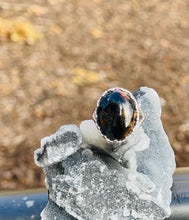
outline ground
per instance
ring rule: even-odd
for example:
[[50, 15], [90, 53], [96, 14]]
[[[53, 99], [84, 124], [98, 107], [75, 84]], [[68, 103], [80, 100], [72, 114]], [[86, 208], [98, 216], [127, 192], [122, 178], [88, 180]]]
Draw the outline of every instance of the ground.
[[187, 1], [158, 0], [144, 1], [132, 0], [128, 1], [122, 0], [32, 0], [28, 1], [2, 0], [0, 4], [0, 119], [0, 189], [15, 189], [34, 188], [44, 186], [44, 177], [41, 169], [36, 166], [33, 161], [33, 153], [40, 145], [40, 139], [53, 133], [63, 124], [74, 124], [79, 125], [82, 120], [90, 119], [98, 98], [105, 89], [117, 86], [125, 88], [133, 92], [141, 86], [147, 86], [155, 89], [161, 98], [162, 108], [162, 122], [176, 155], [177, 166], [189, 166], [188, 155], [189, 151], [188, 136], [189, 132], [188, 111], [188, 36]]

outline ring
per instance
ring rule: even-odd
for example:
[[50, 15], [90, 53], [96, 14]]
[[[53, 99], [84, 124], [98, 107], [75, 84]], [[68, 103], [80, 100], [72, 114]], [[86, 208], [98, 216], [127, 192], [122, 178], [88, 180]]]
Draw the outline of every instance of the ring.
[[139, 105], [131, 92], [125, 89], [118, 87], [117, 87], [106, 90], [98, 100], [97, 105], [93, 113], [93, 118], [96, 125], [102, 136], [109, 142], [113, 144], [117, 144], [124, 143], [140, 126], [145, 119], [145, 116]]

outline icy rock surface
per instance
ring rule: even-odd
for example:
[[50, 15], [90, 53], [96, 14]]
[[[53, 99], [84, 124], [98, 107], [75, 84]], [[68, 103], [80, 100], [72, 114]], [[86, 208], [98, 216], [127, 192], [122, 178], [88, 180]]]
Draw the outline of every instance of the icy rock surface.
[[168, 214], [170, 214], [169, 205], [171, 201], [171, 191], [169, 190], [172, 185], [172, 175], [176, 167], [174, 153], [170, 145], [169, 140], [163, 128], [162, 123], [160, 118], [161, 116], [161, 109], [160, 100], [158, 95], [153, 89], [142, 87], [134, 93], [135, 98], [136, 98], [138, 103], [141, 107], [146, 117], [145, 121], [142, 125], [144, 131], [150, 139], [150, 146], [145, 150], [136, 152], [137, 167], [137, 171], [146, 175], [151, 179], [156, 186], [156, 188], [152, 194], [157, 199], [160, 206], [167, 210]]
[[41, 141], [41, 148], [37, 149], [34, 154], [34, 158], [35, 162], [38, 166], [43, 167], [51, 165], [55, 163], [57, 163], [65, 159], [70, 155], [74, 153], [79, 149], [82, 142], [82, 138], [81, 133], [79, 129], [76, 125], [64, 125], [66, 126], [61, 126], [58, 131], [54, 134], [48, 137], [43, 138]]
[[69, 215], [64, 209], [60, 207], [50, 199], [49, 200], [46, 207], [43, 210], [41, 214], [41, 219], [48, 220], [78, 220], [72, 216]]
[[[46, 175], [46, 185], [49, 191], [49, 203], [43, 211], [41, 215], [42, 219], [89, 220], [132, 220], [130, 219], [153, 220], [163, 219], [170, 215], [170, 209], [171, 193], [170, 188], [172, 184], [172, 176], [175, 166], [174, 154], [162, 126], [160, 117], [161, 113], [159, 98], [156, 92], [152, 89], [142, 87], [134, 93], [134, 95], [146, 116], [146, 119], [140, 128], [129, 138], [127, 142], [121, 146], [111, 145], [105, 142], [101, 139], [99, 134], [91, 120], [82, 122], [80, 126], [81, 132], [76, 126], [70, 125], [61, 127], [61, 131], [42, 141], [41, 148], [35, 151], [35, 161], [37, 165], [42, 167]], [[65, 139], [62, 137], [70, 137]]]

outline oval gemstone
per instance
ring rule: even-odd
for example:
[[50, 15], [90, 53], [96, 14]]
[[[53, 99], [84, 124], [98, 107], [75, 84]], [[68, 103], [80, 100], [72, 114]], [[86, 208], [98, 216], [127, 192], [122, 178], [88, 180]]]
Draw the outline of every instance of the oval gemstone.
[[101, 97], [98, 103], [96, 110], [96, 122], [103, 136], [105, 136], [108, 140], [113, 141], [118, 140], [116, 141], [121, 141], [125, 139], [126, 136], [132, 132], [137, 120], [137, 111], [136, 106], [134, 101], [129, 95], [126, 91], [123, 91], [118, 89], [116, 90], [108, 90], [105, 94], [105, 95]]

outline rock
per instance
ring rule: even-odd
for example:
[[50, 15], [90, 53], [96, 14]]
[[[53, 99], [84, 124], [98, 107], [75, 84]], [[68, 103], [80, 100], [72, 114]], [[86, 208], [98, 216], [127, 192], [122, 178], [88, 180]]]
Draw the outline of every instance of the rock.
[[[133, 213], [146, 218], [147, 219], [161, 219], [166, 215], [165, 211], [158, 206], [152, 199], [150, 192], [154, 190], [154, 184], [144, 175], [143, 179], [135, 172], [131, 172], [125, 168], [124, 168], [115, 160], [107, 154], [96, 151], [95, 150], [85, 149], [78, 152], [71, 156], [61, 163], [61, 165], [64, 169], [64, 175], [61, 174], [61, 167], [55, 178], [48, 176], [47, 182], [50, 193], [49, 195], [51, 200], [55, 202], [58, 206], [64, 208], [69, 214], [77, 219], [103, 220], [106, 219], [134, 219]], [[50, 170], [48, 174], [53, 174], [52, 170]]]
[[172, 175], [176, 167], [174, 153], [170, 145], [169, 140], [163, 128], [161, 120], [161, 109], [160, 100], [158, 95], [153, 89], [142, 87], [133, 94], [137, 100], [137, 101], [142, 108], [145, 115], [146, 115], [146, 119], [142, 125], [143, 129], [146, 134], [150, 139], [150, 145], [145, 151], [136, 152], [137, 167], [137, 171], [141, 173], [145, 174], [155, 183], [156, 187], [155, 191], [153, 193], [153, 197], [158, 197], [157, 202], [162, 207], [167, 210], [167, 214], [170, 215], [170, 210], [169, 206], [171, 201], [171, 190], [169, 190], [172, 185]]
[[50, 199], [49, 200], [46, 207], [43, 210], [41, 214], [41, 219], [44, 220], [55, 220], [53, 219], [60, 220], [77, 220], [77, 219], [67, 213], [64, 209], [60, 207]]
[[41, 147], [35, 151], [34, 155], [34, 159], [36, 164], [41, 167], [45, 167], [59, 162], [65, 159], [70, 155], [74, 153], [79, 149], [82, 142], [82, 137], [81, 133], [79, 129], [76, 125], [67, 125], [59, 128], [59, 130], [54, 134], [48, 137], [43, 138], [41, 141]]
[[101, 135], [95, 124], [93, 120], [84, 120], [86, 121], [82, 121], [80, 125], [80, 129], [82, 133], [83, 138], [83, 142], [87, 144], [88, 145], [94, 145], [98, 147], [107, 151], [111, 148], [112, 144], [108, 143]]
[[[35, 161], [37, 165], [42, 166], [46, 175], [46, 185], [49, 191], [49, 202], [42, 214], [42, 219], [52, 219], [51, 216], [56, 216], [56, 219], [101, 220], [129, 220], [133, 219], [150, 220], [164, 219], [170, 215], [170, 211], [172, 176], [175, 166], [174, 154], [167, 137], [163, 129], [160, 117], [161, 115], [161, 109], [158, 94], [152, 89], [142, 87], [134, 93], [135, 98], [146, 116], [146, 119], [142, 125], [132, 136], [128, 138], [127, 142], [121, 145], [116, 144], [114, 145], [107, 143], [100, 135], [92, 120], [82, 122], [80, 126], [81, 132], [76, 126], [70, 125], [61, 127], [61, 131], [56, 133], [42, 142], [41, 148], [35, 151]], [[84, 140], [82, 143], [82, 135]], [[72, 150], [66, 150], [67, 148]]]

